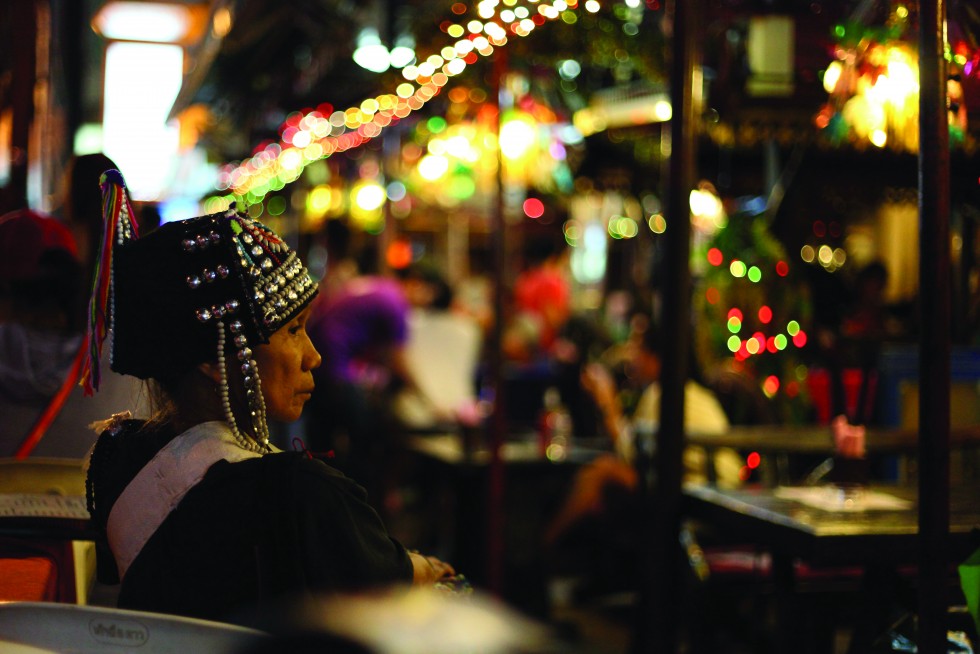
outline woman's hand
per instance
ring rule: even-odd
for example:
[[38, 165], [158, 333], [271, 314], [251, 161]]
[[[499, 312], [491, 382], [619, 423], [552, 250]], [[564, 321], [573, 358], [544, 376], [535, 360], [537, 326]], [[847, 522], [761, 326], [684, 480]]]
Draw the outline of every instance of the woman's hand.
[[430, 585], [442, 579], [455, 575], [455, 570], [451, 565], [442, 561], [436, 557], [432, 556], [426, 556], [416, 552], [409, 552], [413, 567], [413, 585]]

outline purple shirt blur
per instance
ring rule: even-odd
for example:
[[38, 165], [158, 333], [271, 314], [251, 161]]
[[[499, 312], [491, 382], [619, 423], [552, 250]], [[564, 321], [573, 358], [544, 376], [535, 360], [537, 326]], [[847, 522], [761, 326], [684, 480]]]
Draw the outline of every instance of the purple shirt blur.
[[360, 277], [352, 280], [335, 293], [315, 303], [308, 329], [309, 336], [323, 358], [323, 365], [314, 373], [321, 377], [326, 376], [335, 380], [354, 381], [360, 378], [363, 371], [372, 364], [378, 351], [403, 344], [407, 341], [409, 304], [398, 281], [380, 277]]

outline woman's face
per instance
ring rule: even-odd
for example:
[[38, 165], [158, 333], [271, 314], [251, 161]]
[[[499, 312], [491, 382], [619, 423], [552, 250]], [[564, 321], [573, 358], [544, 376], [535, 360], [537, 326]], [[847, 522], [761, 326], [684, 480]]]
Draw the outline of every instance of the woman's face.
[[312, 371], [320, 365], [322, 359], [306, 333], [306, 325], [311, 309], [308, 305], [302, 312], [272, 335], [268, 344], [258, 345], [254, 355], [261, 381], [261, 387], [267, 413], [270, 418], [284, 422], [292, 422], [299, 418], [306, 402], [311, 396], [314, 386]]

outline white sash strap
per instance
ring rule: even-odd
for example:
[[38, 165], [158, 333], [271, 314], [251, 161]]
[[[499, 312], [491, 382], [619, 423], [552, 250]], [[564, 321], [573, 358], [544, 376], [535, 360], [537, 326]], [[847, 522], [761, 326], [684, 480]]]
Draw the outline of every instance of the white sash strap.
[[153, 534], [191, 488], [198, 484], [212, 464], [220, 460], [235, 462], [261, 455], [241, 448], [235, 441], [232, 433], [225, 422], [213, 421], [197, 425], [175, 438], [156, 454], [126, 487], [111, 509], [107, 524], [107, 540], [118, 566], [120, 580], [124, 577], [130, 565]]

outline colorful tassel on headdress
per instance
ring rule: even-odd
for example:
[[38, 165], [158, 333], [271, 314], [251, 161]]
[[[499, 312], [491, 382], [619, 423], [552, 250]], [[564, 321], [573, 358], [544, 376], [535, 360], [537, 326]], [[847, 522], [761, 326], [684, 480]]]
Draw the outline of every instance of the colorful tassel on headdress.
[[89, 319], [87, 339], [88, 351], [83, 365], [81, 382], [85, 395], [91, 395], [98, 390], [101, 380], [100, 362], [103, 344], [108, 334], [111, 318], [111, 303], [113, 264], [113, 249], [115, 244], [137, 237], [137, 225], [123, 177], [119, 171], [112, 169], [103, 173], [100, 182], [103, 198], [104, 235], [100, 245], [89, 307]]

